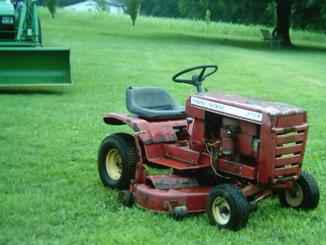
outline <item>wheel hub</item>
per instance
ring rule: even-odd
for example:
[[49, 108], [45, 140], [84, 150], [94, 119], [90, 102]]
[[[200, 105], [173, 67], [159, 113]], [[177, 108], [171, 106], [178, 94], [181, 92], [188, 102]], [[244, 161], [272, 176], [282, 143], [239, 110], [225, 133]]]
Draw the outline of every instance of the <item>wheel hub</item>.
[[118, 150], [116, 149], [110, 149], [108, 153], [106, 159], [106, 169], [107, 173], [111, 179], [115, 180], [119, 180], [121, 176], [122, 170], [122, 159]]
[[292, 189], [285, 192], [285, 197], [288, 204], [292, 207], [299, 207], [302, 203], [304, 198], [304, 194], [302, 189], [300, 185], [296, 183]]
[[225, 225], [230, 221], [231, 215], [231, 210], [230, 206], [227, 201], [223, 198], [221, 197], [217, 197], [214, 201], [212, 207], [213, 214], [215, 219], [217, 223], [221, 225]]

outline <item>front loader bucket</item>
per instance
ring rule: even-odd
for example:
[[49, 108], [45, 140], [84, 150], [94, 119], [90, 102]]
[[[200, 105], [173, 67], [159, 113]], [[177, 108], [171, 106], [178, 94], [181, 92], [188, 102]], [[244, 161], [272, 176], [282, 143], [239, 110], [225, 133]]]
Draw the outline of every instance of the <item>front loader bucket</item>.
[[0, 48], [0, 87], [35, 86], [51, 86], [55, 85], [59, 86], [71, 84], [70, 57], [70, 52], [68, 49], [42, 48], [19, 48], [9, 47], [7, 48]]

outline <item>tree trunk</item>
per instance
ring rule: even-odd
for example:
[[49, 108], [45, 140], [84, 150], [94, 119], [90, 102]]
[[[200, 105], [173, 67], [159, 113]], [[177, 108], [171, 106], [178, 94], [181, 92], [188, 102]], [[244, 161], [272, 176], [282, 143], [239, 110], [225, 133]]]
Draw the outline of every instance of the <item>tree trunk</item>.
[[277, 0], [277, 23], [276, 27], [274, 31], [274, 35], [280, 40], [282, 45], [286, 46], [290, 46], [292, 45], [290, 37], [290, 30], [291, 14], [292, 0]]

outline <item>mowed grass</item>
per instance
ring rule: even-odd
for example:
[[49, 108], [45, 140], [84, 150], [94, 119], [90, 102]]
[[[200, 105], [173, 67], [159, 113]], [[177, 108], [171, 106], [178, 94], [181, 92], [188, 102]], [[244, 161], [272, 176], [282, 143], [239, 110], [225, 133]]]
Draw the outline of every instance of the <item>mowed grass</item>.
[[[165, 244], [323, 244], [326, 238], [325, 178], [326, 146], [326, 35], [301, 32], [293, 32], [293, 40], [297, 45], [296, 49], [286, 50], [271, 49], [260, 40], [259, 27], [251, 27], [218, 23], [207, 26], [202, 22], [149, 18], [139, 18], [136, 28], [131, 28], [129, 18], [90, 14], [76, 15], [60, 12], [55, 20], [51, 19], [46, 11], [42, 11], [43, 31], [46, 46], [66, 47], [71, 49], [72, 71], [74, 86], [63, 91], [41, 91], [12, 93], [2, 92], [0, 96], [0, 244]], [[165, 215], [154, 214], [135, 207], [130, 209], [122, 207], [117, 200], [117, 192], [104, 188], [98, 178], [96, 162], [99, 144], [105, 136], [126, 129], [106, 126], [101, 117], [108, 112], [125, 112], [125, 89], [129, 86], [159, 86], [168, 90], [181, 104], [190, 95], [194, 93], [194, 89], [186, 85], [171, 82], [171, 76], [181, 69], [200, 64], [218, 64], [221, 70], [204, 84], [209, 89], [285, 102], [301, 106], [308, 111], [310, 127], [309, 140], [303, 168], [313, 173], [320, 185], [321, 199], [319, 208], [311, 212], [306, 212], [281, 208], [276, 198], [260, 203], [258, 210], [251, 215], [248, 226], [239, 232], [219, 230], [209, 225], [206, 215], [191, 216], [178, 223]]]

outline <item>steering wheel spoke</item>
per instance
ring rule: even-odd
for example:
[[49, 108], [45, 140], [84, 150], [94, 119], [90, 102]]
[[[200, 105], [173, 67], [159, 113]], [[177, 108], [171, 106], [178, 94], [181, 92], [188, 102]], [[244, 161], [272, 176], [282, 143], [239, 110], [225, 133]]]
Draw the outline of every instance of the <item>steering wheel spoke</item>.
[[199, 80], [201, 81], [206, 78], [205, 77], [205, 75], [204, 77], [207, 67], [203, 67], [201, 72], [199, 76]]

